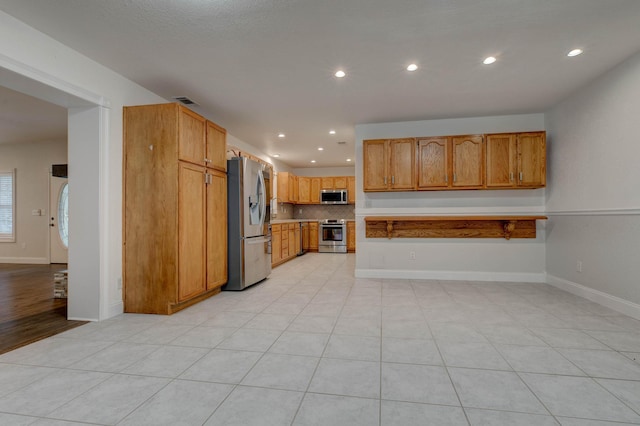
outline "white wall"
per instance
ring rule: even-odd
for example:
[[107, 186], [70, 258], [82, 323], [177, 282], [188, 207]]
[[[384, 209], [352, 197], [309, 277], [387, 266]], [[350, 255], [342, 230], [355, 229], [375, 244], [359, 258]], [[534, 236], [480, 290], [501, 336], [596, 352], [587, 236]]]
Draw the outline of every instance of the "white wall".
[[354, 165], [349, 167], [328, 167], [294, 168], [293, 173], [298, 176], [314, 177], [335, 176], [355, 176], [355, 169]]
[[[509, 241], [500, 239], [365, 239], [364, 217], [379, 215], [416, 215], [539, 214], [544, 211], [545, 190], [455, 191], [435, 191], [376, 193], [363, 193], [362, 188], [362, 141], [368, 139], [485, 133], [538, 131], [545, 129], [543, 114], [519, 115], [357, 125], [356, 130], [356, 224], [357, 232], [356, 275], [385, 277], [517, 281], [544, 281], [545, 261], [544, 224], [539, 221], [537, 239], [513, 239]], [[410, 251], [416, 251], [416, 260], [409, 260]]]
[[[75, 319], [99, 320], [119, 314], [123, 311], [122, 294], [119, 284], [122, 271], [122, 106], [168, 102], [162, 98], [5, 13], [0, 11], [0, 85], [55, 103], [69, 108], [69, 146], [70, 188], [75, 183], [74, 193], [84, 193], [86, 197], [76, 204], [70, 204], [70, 215], [76, 212], [85, 220], [70, 221], [69, 282], [70, 291], [69, 316]], [[228, 141], [268, 161], [265, 156], [246, 143], [228, 135]], [[276, 169], [288, 169], [285, 165], [275, 162]], [[87, 226], [86, 232], [72, 232]], [[74, 281], [81, 287], [73, 292]], [[74, 277], [88, 277], [78, 280]]]
[[[33, 88], [32, 95], [64, 105], [67, 92], [89, 97], [103, 98], [103, 104], [111, 107], [100, 113], [99, 122], [93, 132], [96, 136], [92, 141], [85, 141], [85, 151], [71, 145], [72, 123], [74, 114], [70, 114], [70, 124], [69, 167], [72, 174], [74, 159], [81, 162], [84, 168], [93, 170], [89, 179], [84, 180], [82, 175], [78, 176], [78, 190], [97, 195], [85, 203], [92, 211], [81, 208], [79, 212], [92, 216], [100, 228], [98, 233], [100, 241], [94, 241], [95, 235], [80, 233], [70, 234], [70, 255], [74, 245], [91, 247], [85, 252], [78, 252], [78, 267], [84, 264], [100, 269], [91, 271], [91, 279], [76, 283], [92, 291], [82, 292], [89, 297], [101, 300], [69, 299], [70, 316], [87, 319], [103, 319], [122, 312], [122, 295], [118, 285], [122, 269], [121, 259], [122, 239], [122, 106], [164, 102], [165, 100], [6, 14], [0, 11], [0, 67], [17, 72], [33, 80], [33, 84], [21, 82], [8, 87], [28, 93]], [[70, 294], [73, 286], [74, 276], [79, 277], [83, 272], [74, 273], [70, 257]], [[81, 311], [81, 315], [73, 315], [76, 307]], [[0, 80], [0, 84], [9, 85], [6, 81]], [[89, 312], [83, 306], [91, 307]], [[101, 259], [88, 258], [97, 256]]]
[[[549, 282], [640, 318], [640, 263], [637, 258], [640, 251], [640, 142], [638, 138], [638, 118], [640, 114], [640, 54], [636, 54], [553, 108], [545, 116], [550, 144], [548, 166], [547, 209], [550, 217], [547, 235], [547, 269]], [[582, 272], [577, 271], [577, 261], [582, 261]]]
[[[0, 243], [0, 263], [37, 263], [44, 264], [49, 263], [49, 182], [50, 168], [52, 164], [67, 164], [67, 141], [62, 139], [57, 141], [43, 141], [27, 143], [12, 143], [0, 144], [0, 170], [5, 171], [15, 169], [16, 173], [16, 215], [15, 219], [16, 233], [16, 241], [12, 243]], [[32, 216], [32, 210], [39, 209], [43, 211], [41, 216]]]

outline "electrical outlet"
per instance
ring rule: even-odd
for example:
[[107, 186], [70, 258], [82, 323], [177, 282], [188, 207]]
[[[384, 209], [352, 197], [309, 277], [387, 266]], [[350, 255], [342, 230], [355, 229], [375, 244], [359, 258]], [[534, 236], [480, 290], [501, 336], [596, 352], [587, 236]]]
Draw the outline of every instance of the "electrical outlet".
[[578, 260], [576, 264], [576, 271], [578, 272], [582, 272], [582, 261]]
[[411, 260], [415, 260], [416, 259], [416, 255], [415, 251], [410, 251], [409, 256], [409, 257]]

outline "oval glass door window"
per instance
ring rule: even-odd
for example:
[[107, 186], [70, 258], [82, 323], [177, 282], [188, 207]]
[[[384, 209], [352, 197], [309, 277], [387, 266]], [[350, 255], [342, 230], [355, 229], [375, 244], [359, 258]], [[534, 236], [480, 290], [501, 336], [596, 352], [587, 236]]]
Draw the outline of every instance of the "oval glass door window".
[[58, 202], [58, 227], [60, 238], [65, 247], [68, 248], [68, 185], [66, 182], [60, 192], [60, 196]]

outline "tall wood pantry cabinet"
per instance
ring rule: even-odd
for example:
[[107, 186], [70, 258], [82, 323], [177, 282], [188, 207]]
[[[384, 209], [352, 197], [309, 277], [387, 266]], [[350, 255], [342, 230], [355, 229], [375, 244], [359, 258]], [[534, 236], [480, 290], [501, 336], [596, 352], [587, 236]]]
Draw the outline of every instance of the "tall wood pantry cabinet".
[[170, 314], [219, 292], [221, 286], [227, 282], [227, 187], [226, 164], [226, 130], [177, 103], [124, 107], [124, 127], [123, 274], [124, 306], [125, 312]]

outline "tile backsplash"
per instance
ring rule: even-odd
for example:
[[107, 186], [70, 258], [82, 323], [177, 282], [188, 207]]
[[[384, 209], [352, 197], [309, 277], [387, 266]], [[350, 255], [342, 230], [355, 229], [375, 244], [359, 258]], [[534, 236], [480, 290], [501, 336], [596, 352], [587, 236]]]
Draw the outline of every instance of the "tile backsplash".
[[287, 205], [289, 210], [293, 209], [293, 219], [355, 219], [355, 205], [348, 204], [350, 205]]

